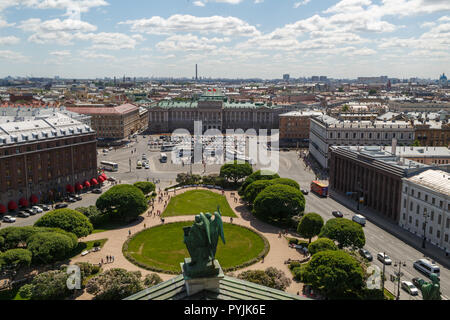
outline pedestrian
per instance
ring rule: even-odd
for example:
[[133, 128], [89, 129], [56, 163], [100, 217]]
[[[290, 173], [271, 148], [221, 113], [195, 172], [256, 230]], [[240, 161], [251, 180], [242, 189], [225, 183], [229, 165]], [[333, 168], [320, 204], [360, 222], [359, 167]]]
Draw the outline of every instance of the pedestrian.
[[129, 230], [129, 236], [131, 236], [131, 230]]
[[144, 230], [146, 228], [146, 224], [144, 224]]
[[103, 257], [101, 260], [101, 265], [103, 265]]
[[114, 256], [112, 256], [112, 260], [114, 263]]
[[233, 221], [233, 218], [231, 216], [230, 218], [230, 222], [232, 225]]

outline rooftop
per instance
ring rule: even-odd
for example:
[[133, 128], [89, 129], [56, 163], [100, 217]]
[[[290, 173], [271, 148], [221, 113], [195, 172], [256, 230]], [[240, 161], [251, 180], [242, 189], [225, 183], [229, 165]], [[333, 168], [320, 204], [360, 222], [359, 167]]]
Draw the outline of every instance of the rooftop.
[[135, 111], [139, 109], [140, 108], [132, 104], [123, 104], [123, 105], [111, 107], [68, 107], [67, 110], [74, 112], [85, 114], [126, 114]]
[[427, 170], [406, 180], [417, 184], [450, 197], [450, 174], [444, 171], [438, 170]]

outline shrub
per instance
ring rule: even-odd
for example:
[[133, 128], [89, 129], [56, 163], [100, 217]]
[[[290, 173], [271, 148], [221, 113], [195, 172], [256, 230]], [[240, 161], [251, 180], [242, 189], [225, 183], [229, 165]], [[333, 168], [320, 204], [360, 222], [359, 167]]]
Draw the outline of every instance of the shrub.
[[178, 174], [177, 175], [176, 181], [180, 186], [185, 185], [189, 185], [198, 184], [200, 183], [202, 178], [200, 175], [183, 173], [180, 173]]
[[33, 284], [25, 284], [19, 289], [18, 293], [21, 298], [26, 299], [31, 299], [32, 295]]
[[251, 165], [248, 163], [240, 163], [240, 161], [236, 161], [228, 163], [227, 163], [222, 166], [220, 170], [220, 176], [226, 179], [227, 181], [232, 182], [235, 184], [242, 179], [252, 174], [253, 170]]
[[298, 242], [299, 240], [295, 238], [291, 238], [290, 240], [289, 238], [289, 244], [298, 244]]
[[294, 261], [290, 263], [289, 267], [292, 271], [295, 267], [296, 268], [300, 267], [300, 263], [298, 261]]
[[57, 209], [47, 213], [37, 220], [34, 226], [41, 227], [54, 227], [59, 228], [68, 232], [72, 232], [78, 237], [84, 237], [90, 234], [93, 230], [93, 225], [86, 216], [79, 212], [71, 209]]
[[93, 244], [94, 247], [100, 247], [101, 246], [101, 242], [99, 241], [95, 241]]
[[302, 281], [302, 277], [303, 269], [305, 269], [300, 266], [297, 267], [293, 268], [292, 271], [294, 275], [294, 277], [293, 277], [295, 281]]
[[323, 218], [319, 215], [316, 213], [309, 213], [305, 215], [304, 215], [302, 219], [300, 221], [297, 228], [297, 232], [303, 237], [309, 239], [309, 243], [311, 242], [311, 238], [319, 234], [324, 223]]
[[273, 180], [256, 180], [247, 186], [243, 193], [243, 198], [247, 201], [251, 203], [253, 203], [259, 193], [269, 186], [273, 185]]
[[84, 279], [89, 276], [95, 274], [97, 274], [100, 270], [101, 269], [100, 266], [91, 264], [92, 263], [84, 262], [78, 262], [74, 264], [77, 265], [80, 269], [81, 274], [81, 278]]
[[138, 188], [146, 195], [154, 191], [155, 191], [156, 187], [152, 182], [143, 181], [141, 182], [137, 182], [133, 184], [134, 186]]
[[96, 300], [118, 300], [123, 299], [144, 289], [144, 288], [140, 279], [142, 274], [138, 271], [130, 272], [124, 269], [117, 268], [113, 268], [89, 280], [86, 286], [87, 292], [94, 295]]
[[0, 265], [11, 266], [9, 265], [15, 266], [19, 268], [26, 266], [30, 266], [32, 258], [32, 254], [29, 250], [25, 249], [19, 249], [11, 249], [1, 254], [0, 255]]
[[303, 212], [305, 207], [305, 199], [302, 193], [298, 190], [289, 186], [276, 184], [268, 187], [259, 193], [254, 202], [254, 207], [253, 212], [258, 216], [264, 219], [285, 219]]
[[336, 245], [333, 240], [326, 238], [320, 238], [315, 241], [309, 244], [308, 248], [309, 254], [313, 255], [321, 251], [332, 250], [336, 250], [338, 249]]
[[37, 263], [42, 263], [46, 264], [57, 261], [61, 260], [67, 257], [77, 245], [77, 237], [72, 233], [73, 237], [67, 234], [56, 232], [41, 232], [32, 236], [29, 241], [28, 248], [33, 254], [33, 260]]
[[288, 185], [295, 188], [300, 190], [300, 185], [294, 180], [287, 178], [276, 178], [272, 180], [270, 180], [273, 184], [277, 184]]
[[268, 267], [265, 271], [261, 270], [252, 270], [244, 271], [243, 273], [239, 274], [238, 278], [244, 280], [248, 281], [265, 286], [284, 291], [290, 284], [291, 280], [286, 277], [282, 271], [272, 267]]
[[326, 237], [330, 239], [334, 240], [338, 242], [338, 247], [341, 249], [345, 247], [353, 247], [362, 248], [365, 244], [365, 237], [364, 232], [361, 225], [353, 221], [346, 219], [338, 218], [334, 218], [327, 221], [320, 232], [319, 237]]
[[248, 185], [249, 185], [255, 181], [260, 180], [271, 180], [276, 178], [280, 178], [281, 177], [277, 174], [271, 171], [267, 170], [258, 170], [253, 173], [246, 178], [241, 187], [239, 190], [239, 194], [242, 196], [244, 192]]
[[8, 227], [0, 230], [0, 235], [4, 240], [1, 250], [4, 251], [9, 249], [13, 249], [19, 247], [26, 247], [29, 238], [34, 234], [40, 231], [41, 229], [30, 226], [24, 227]]
[[111, 220], [118, 222], [129, 222], [135, 219], [147, 209], [147, 202], [144, 195], [141, 190], [134, 186], [130, 185], [116, 185], [111, 188], [100, 196], [96, 201], [96, 205], [99, 210], [108, 215]]
[[152, 273], [147, 275], [146, 275], [143, 282], [144, 286], [148, 288], [156, 285], [164, 281], [162, 279], [158, 274], [154, 273]]
[[49, 271], [38, 274], [33, 280], [30, 287], [24, 290], [31, 290], [31, 299], [36, 300], [60, 300], [65, 298], [71, 295], [71, 291], [68, 289], [67, 284], [68, 274], [62, 271]]

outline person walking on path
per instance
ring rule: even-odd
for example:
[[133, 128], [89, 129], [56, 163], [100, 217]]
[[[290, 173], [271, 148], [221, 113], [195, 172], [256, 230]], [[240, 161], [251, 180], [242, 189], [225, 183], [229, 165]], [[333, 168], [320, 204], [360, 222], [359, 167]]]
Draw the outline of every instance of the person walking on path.
[[131, 236], [131, 230], [129, 230], [129, 236]]

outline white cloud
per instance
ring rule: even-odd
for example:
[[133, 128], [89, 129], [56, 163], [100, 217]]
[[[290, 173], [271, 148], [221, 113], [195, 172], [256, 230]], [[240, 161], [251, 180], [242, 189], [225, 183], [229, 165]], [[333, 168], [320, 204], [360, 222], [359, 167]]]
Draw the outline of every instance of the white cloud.
[[204, 7], [205, 5], [205, 3], [201, 1], [194, 1], [193, 4], [195, 6]]
[[0, 60], [9, 60], [17, 62], [21, 61], [25, 61], [28, 59], [20, 53], [8, 50], [0, 50]]
[[19, 43], [20, 39], [14, 36], [9, 36], [5, 37], [0, 37], [0, 45], [5, 45], [5, 46], [9, 45], [13, 45]]
[[7, 8], [12, 7], [24, 7], [38, 9], [53, 9], [68, 10], [67, 14], [74, 11], [83, 12], [88, 12], [91, 8], [105, 6], [109, 5], [106, 1], [102, 0], [0, 0], [0, 12]]
[[307, 4], [312, 0], [304, 0], [302, 1], [301, 1], [294, 3], [293, 7], [295, 8], [299, 8], [299, 7]]
[[140, 41], [144, 38], [137, 36], [139, 37], [130, 36], [120, 33], [108, 33], [102, 32], [100, 33], [90, 33], [86, 34], [80, 33], [75, 34], [75, 38], [80, 40], [91, 41], [93, 45], [92, 48], [95, 49], [107, 49], [111, 50], [130, 49], [134, 49], [139, 41]]
[[48, 53], [51, 55], [58, 57], [66, 57], [71, 55], [70, 51], [66, 50], [61, 50], [63, 51], [55, 51]]
[[115, 60], [116, 58], [114, 56], [106, 54], [98, 53], [88, 50], [83, 50], [79, 52], [79, 57], [83, 59], [98, 59]]
[[118, 23], [121, 24], [131, 25], [131, 31], [150, 34], [173, 34], [179, 32], [185, 32], [189, 33], [194, 32], [198, 32], [206, 34], [211, 33], [222, 34], [228, 36], [234, 35], [237, 36], [247, 36], [249, 37], [259, 35], [259, 31], [255, 27], [250, 25], [246, 22], [238, 18], [234, 17], [213, 16], [207, 17], [198, 17], [190, 15], [185, 15], [175, 14], [166, 19], [158, 16], [154, 16], [148, 19], [129, 20]]
[[190, 34], [185, 35], [175, 35], [171, 36], [164, 40], [156, 44], [156, 46], [159, 50], [166, 51], [209, 51], [213, 50], [217, 48], [216, 44], [225, 43], [231, 40], [228, 38], [204, 38], [206, 37], [199, 38], [198, 36]]

